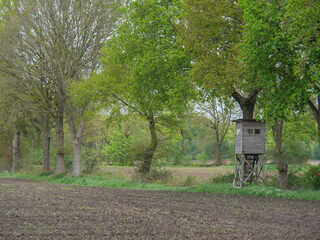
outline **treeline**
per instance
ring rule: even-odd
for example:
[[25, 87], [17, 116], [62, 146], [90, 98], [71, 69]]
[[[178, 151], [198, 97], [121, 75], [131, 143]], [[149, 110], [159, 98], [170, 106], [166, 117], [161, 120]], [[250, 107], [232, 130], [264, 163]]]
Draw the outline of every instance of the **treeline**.
[[[318, 157], [320, 140], [319, 35], [320, 5], [317, 1], [297, 0], [280, 1], [262, 0], [257, 1], [249, 0], [230, 1], [198, 0], [173, 1], [167, 0], [116, 1], [110, 0], [47, 0], [2, 0], [0, 16], [0, 42], [1, 116], [0, 155], [2, 163], [7, 162], [13, 172], [21, 169], [26, 154], [34, 154], [42, 143], [42, 160], [43, 172], [51, 171], [50, 158], [55, 153], [55, 174], [64, 173], [67, 167], [72, 167], [73, 175], [78, 177], [84, 170], [89, 171], [95, 162], [106, 157], [121, 164], [131, 164], [138, 161], [140, 174], [148, 174], [156, 158], [177, 163], [194, 159], [205, 161], [213, 158], [218, 166], [224, 158], [232, 158], [234, 149], [232, 119], [241, 117], [247, 119], [257, 118], [266, 121], [268, 126], [268, 150], [275, 159], [280, 178], [280, 187], [285, 188], [289, 161]], [[25, 149], [24, 157], [20, 154], [23, 145]], [[34, 161], [40, 160], [35, 156]]]

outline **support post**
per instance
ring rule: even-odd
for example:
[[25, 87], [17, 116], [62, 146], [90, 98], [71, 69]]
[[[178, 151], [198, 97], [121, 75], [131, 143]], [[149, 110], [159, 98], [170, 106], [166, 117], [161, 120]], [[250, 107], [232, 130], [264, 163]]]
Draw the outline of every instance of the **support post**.
[[260, 159], [258, 154], [242, 154], [240, 159], [236, 153], [235, 160], [235, 177], [233, 183], [233, 187], [238, 187], [242, 188], [246, 182], [250, 182], [250, 185], [254, 180], [255, 184], [258, 184], [259, 179], [261, 180], [264, 185], [265, 181], [265, 155], [264, 153]]

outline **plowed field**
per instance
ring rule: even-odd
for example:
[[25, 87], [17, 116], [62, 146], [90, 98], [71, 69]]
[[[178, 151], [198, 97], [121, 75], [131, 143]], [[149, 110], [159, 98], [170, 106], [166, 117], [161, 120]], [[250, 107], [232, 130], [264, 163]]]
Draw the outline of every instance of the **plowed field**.
[[294, 200], [220, 194], [133, 190], [125, 189], [116, 189], [101, 187], [87, 187], [63, 185], [18, 179], [0, 178], [0, 239], [159, 239], [320, 239], [320, 201]]

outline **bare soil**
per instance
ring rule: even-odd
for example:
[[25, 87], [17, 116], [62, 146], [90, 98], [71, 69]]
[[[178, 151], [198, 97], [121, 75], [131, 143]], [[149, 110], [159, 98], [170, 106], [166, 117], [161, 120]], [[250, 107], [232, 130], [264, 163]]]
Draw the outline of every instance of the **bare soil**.
[[19, 179], [0, 178], [0, 239], [320, 239], [320, 201], [294, 200], [234, 195], [201, 193], [196, 193], [161, 191], [151, 191], [124, 189], [116, 189], [101, 187], [89, 187], [62, 185]]

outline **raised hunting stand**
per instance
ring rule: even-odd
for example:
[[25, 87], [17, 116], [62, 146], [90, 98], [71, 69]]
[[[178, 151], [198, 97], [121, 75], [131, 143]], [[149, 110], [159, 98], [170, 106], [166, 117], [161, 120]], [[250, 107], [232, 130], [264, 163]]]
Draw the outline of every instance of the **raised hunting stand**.
[[265, 155], [266, 133], [266, 126], [265, 122], [259, 122], [255, 120], [251, 119], [240, 119], [232, 121], [236, 123], [235, 165], [235, 177], [233, 182], [233, 186], [242, 188], [245, 182], [249, 182], [251, 184], [253, 180], [256, 184], [260, 178], [263, 184], [265, 183]]

